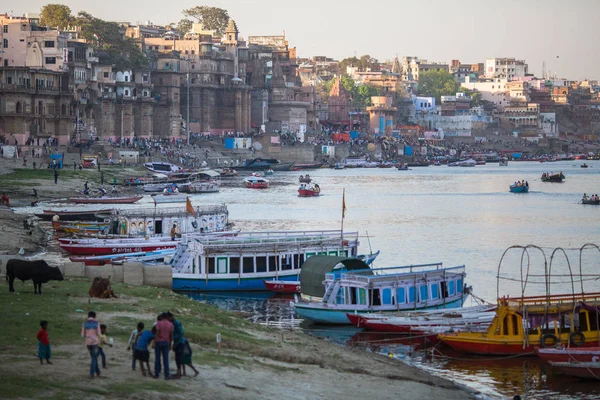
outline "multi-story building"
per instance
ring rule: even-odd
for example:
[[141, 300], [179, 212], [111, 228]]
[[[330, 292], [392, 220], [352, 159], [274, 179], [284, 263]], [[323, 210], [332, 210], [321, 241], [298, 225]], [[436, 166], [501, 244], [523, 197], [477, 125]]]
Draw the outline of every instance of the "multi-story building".
[[432, 63], [422, 60], [417, 57], [409, 56], [404, 56], [402, 59], [402, 81], [419, 81], [419, 74], [423, 72], [436, 70], [437, 71], [448, 71], [449, 69], [448, 64], [440, 63]]
[[485, 61], [485, 76], [488, 78], [505, 78], [510, 81], [516, 78], [524, 78], [528, 73], [528, 64], [526, 64], [524, 60], [517, 60], [513, 58], [487, 58]]
[[370, 131], [379, 134], [391, 133], [392, 129], [396, 126], [397, 107], [392, 106], [393, 97], [385, 96], [375, 96], [371, 98], [371, 105], [365, 109], [369, 114], [369, 122]]
[[510, 93], [507, 86], [508, 82], [506, 79], [498, 78], [488, 79], [481, 81], [471, 81], [469, 77], [465, 77], [465, 82], [461, 83], [461, 87], [471, 90], [477, 90], [481, 95], [481, 99], [494, 104], [497, 109], [502, 109], [510, 104]]
[[463, 64], [458, 60], [452, 60], [449, 68], [449, 72], [455, 76], [456, 82], [463, 83], [467, 77], [472, 81], [476, 81], [484, 72], [484, 63], [470, 64]]
[[540, 113], [539, 104], [535, 103], [515, 103], [504, 108], [504, 118], [509, 121], [513, 128], [538, 128], [539, 126]]

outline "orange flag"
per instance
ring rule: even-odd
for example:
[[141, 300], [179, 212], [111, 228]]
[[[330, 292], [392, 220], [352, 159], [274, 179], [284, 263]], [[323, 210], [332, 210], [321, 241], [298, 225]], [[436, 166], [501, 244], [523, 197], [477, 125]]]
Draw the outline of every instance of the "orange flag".
[[196, 214], [196, 213], [193, 207], [189, 198], [190, 197], [186, 197], [186, 212], [193, 215], [195, 218]]
[[345, 216], [346, 207], [345, 200], [345, 189], [343, 190], [342, 207], [342, 218], [346, 217]]

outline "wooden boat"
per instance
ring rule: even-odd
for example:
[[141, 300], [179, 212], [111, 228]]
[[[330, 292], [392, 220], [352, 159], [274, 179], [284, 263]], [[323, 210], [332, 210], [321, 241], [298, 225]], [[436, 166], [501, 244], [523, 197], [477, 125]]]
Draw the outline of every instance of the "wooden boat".
[[600, 360], [600, 347], [586, 347], [554, 348], [537, 348], [536, 351], [538, 357], [547, 362], [591, 362], [596, 360]]
[[421, 162], [415, 162], [407, 163], [407, 166], [410, 167], [427, 167], [431, 164], [429, 162], [425, 161]]
[[203, 181], [197, 180], [195, 181], [189, 182], [179, 185], [181, 191], [185, 193], [215, 193], [220, 191], [221, 182], [217, 180], [213, 180]]
[[56, 220], [52, 222], [52, 226], [55, 231], [60, 232], [69, 232], [64, 228], [104, 228], [108, 227], [108, 224], [104, 222], [75, 221], [66, 221]]
[[410, 169], [407, 165], [403, 164], [404, 165], [397, 166], [397, 170], [401, 171], [410, 170]]
[[584, 164], [581, 164], [581, 168], [588, 168], [588, 165], [586, 163], [582, 163]]
[[145, 168], [147, 168], [149, 171], [163, 173], [171, 173], [178, 172], [182, 170], [182, 168], [174, 164], [166, 162], [148, 162], [143, 164]]
[[160, 260], [173, 255], [176, 249], [174, 249], [160, 250], [149, 252], [138, 252], [97, 256], [73, 256], [69, 258], [73, 262], [82, 262], [87, 266], [93, 266], [110, 264], [116, 262], [135, 261], [140, 262]]
[[499, 162], [499, 166], [508, 166], [508, 160], [502, 159]]
[[345, 258], [350, 257], [355, 260], [358, 246], [358, 232], [344, 232], [344, 241], [340, 241], [341, 231], [332, 229], [331, 231], [286, 231], [242, 232], [234, 237], [205, 237], [198, 235], [184, 235], [171, 262], [173, 270], [173, 290], [186, 291], [266, 291], [264, 280], [297, 281], [303, 264], [318, 254], [334, 254]]
[[256, 159], [248, 159], [241, 165], [234, 167], [238, 170], [247, 171], [262, 171], [266, 170], [271, 169], [275, 171], [290, 171], [294, 163], [280, 163], [278, 160], [272, 159], [254, 158]]
[[[395, 313], [399, 311], [432, 309], [461, 307], [467, 295], [463, 287], [465, 275], [464, 265], [455, 267], [443, 268], [441, 263], [396, 267], [378, 268], [376, 276], [370, 268], [347, 271], [338, 265], [339, 260], [333, 258], [329, 261], [339, 270], [325, 274], [324, 289], [322, 297], [310, 295], [313, 289], [305, 286], [304, 282], [312, 280], [313, 264], [304, 266], [301, 273], [302, 300], [296, 299], [293, 305], [298, 316], [316, 323], [333, 324], [350, 324], [347, 314], [365, 314], [377, 312]], [[317, 264], [322, 260], [314, 259], [315, 270], [323, 271], [323, 267]], [[323, 259], [324, 263], [330, 262]]]
[[583, 378], [600, 380], [600, 362], [579, 362], [581, 363], [573, 362], [553, 362], [551, 361], [549, 362], [552, 366], [554, 371], [567, 375]]
[[59, 239], [59, 246], [65, 251], [70, 254], [77, 255], [100, 255], [117, 254], [141, 252], [148, 252], [166, 249], [172, 249], [176, 247], [178, 242], [177, 240], [173, 241], [168, 237], [164, 238], [151, 238], [147, 240], [142, 238], [124, 239], [91, 239], [87, 241], [80, 239], [69, 239], [63, 238]]
[[345, 165], [341, 163], [335, 163], [334, 168], [334, 169], [339, 170], [345, 169]]
[[156, 194], [152, 195], [152, 198], [156, 204], [173, 203], [182, 203], [186, 202], [188, 197], [186, 194], [174, 193], [169, 193], [165, 194], [163, 193], [161, 194]]
[[292, 167], [292, 170], [296, 171], [301, 170], [314, 169], [318, 169], [322, 167], [323, 165], [323, 163], [312, 163], [302, 164], [294, 163]]
[[238, 175], [238, 173], [235, 169], [229, 168], [223, 168], [219, 170], [215, 170], [218, 171], [220, 174], [221, 178], [227, 178], [234, 177]]
[[321, 191], [319, 186], [317, 185], [306, 185], [302, 184], [298, 190], [298, 196], [301, 197], [315, 197], [320, 195]]
[[42, 219], [47, 221], [52, 220], [54, 216], [58, 216], [59, 220], [64, 221], [102, 221], [103, 219], [96, 216], [96, 214], [104, 213], [103, 214], [112, 212], [112, 209], [90, 210], [73, 211], [59, 210], [43, 210], [43, 212], [34, 214], [36, 216]]
[[269, 169], [264, 172], [265, 176], [269, 175], [273, 175], [274, 173], [275, 172], [271, 169]]
[[265, 189], [269, 187], [269, 181], [266, 179], [261, 177], [253, 176], [249, 176], [245, 178], [244, 179], [244, 183], [246, 188], [257, 189]]
[[555, 174], [545, 174], [547, 173], [542, 174], [541, 179], [542, 182], [562, 182], [565, 178], [564, 174], [562, 172]]
[[103, 196], [95, 198], [89, 197], [76, 197], [68, 198], [69, 201], [74, 203], [89, 204], [132, 204], [138, 201], [144, 197], [142, 196], [137, 196], [115, 197], [111, 197]]
[[264, 280], [263, 282], [267, 290], [277, 293], [300, 293], [300, 281], [296, 280], [297, 281], [290, 281], [268, 280]]
[[514, 185], [510, 185], [509, 188], [510, 192], [515, 193], [528, 193], [529, 189], [529, 187], [525, 185], [520, 186], [516, 186], [513, 184]]
[[299, 178], [299, 183], [309, 183], [313, 180], [310, 177], [310, 175], [302, 176], [302, 174]]
[[582, 204], [591, 205], [600, 205], [600, 200], [594, 200], [588, 199], [586, 200], [582, 199], [581, 202]]

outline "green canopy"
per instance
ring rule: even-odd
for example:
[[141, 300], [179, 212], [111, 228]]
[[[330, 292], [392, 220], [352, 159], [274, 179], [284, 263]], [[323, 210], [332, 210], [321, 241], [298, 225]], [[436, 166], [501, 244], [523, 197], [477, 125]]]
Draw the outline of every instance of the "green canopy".
[[325, 289], [323, 282], [325, 279], [325, 274], [333, 271], [338, 264], [343, 264], [345, 270], [361, 270], [370, 268], [366, 263], [356, 258], [352, 258], [333, 256], [326, 256], [320, 255], [309, 257], [302, 265], [300, 276], [301, 288], [302, 293], [314, 297], [323, 297], [325, 293]]

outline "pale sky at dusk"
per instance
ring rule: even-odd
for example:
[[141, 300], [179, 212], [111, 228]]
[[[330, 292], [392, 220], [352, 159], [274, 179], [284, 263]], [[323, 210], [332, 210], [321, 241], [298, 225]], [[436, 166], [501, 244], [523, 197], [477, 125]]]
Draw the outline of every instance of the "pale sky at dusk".
[[[407, 55], [415, 56], [432, 61], [448, 62], [453, 58], [465, 63], [483, 62], [486, 57], [514, 57], [528, 61], [530, 72], [541, 75], [542, 61], [546, 60], [546, 68], [561, 77], [572, 79], [600, 79], [600, 28], [597, 23], [600, 12], [600, 0], [482, 0], [475, 2], [444, 0], [407, 1], [401, 0], [374, 0], [369, 1], [349, 0], [228, 0], [208, 1], [179, 0], [172, 1], [124, 0], [59, 0], [54, 2], [69, 5], [74, 14], [82, 9], [104, 20], [139, 22], [151, 21], [156, 24], [174, 23], [182, 17], [181, 10], [198, 5], [216, 6], [227, 9], [238, 25], [241, 36], [281, 34], [284, 30], [291, 47], [297, 47], [299, 57], [325, 55], [338, 59], [356, 55], [369, 54], [380, 60]], [[0, 11], [19, 16], [27, 12], [37, 12], [49, 1], [37, 0], [23, 0], [16, 2], [5, 2]]]

